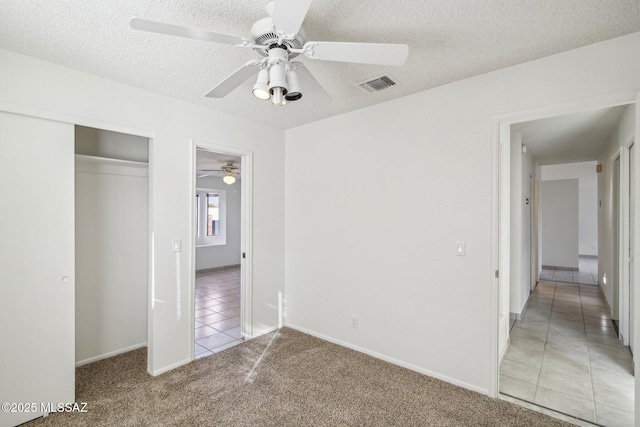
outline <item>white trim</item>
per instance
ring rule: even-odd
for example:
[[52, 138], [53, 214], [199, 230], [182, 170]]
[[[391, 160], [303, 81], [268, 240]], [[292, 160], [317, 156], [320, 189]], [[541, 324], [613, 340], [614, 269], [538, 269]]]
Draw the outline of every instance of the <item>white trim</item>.
[[128, 347], [113, 351], [93, 357], [78, 361], [75, 364], [76, 367], [82, 366], [91, 363], [101, 360], [109, 358], [114, 356], [132, 351], [141, 348], [148, 346], [146, 342], [142, 342]]
[[610, 160], [615, 161], [617, 158], [621, 156], [621, 153], [622, 147], [619, 147], [615, 152], [610, 158]]
[[618, 284], [618, 295], [619, 299], [618, 304], [620, 327], [619, 332], [623, 339], [623, 345], [628, 346], [630, 338], [629, 334], [630, 328], [630, 303], [629, 299], [630, 291], [629, 287], [630, 271], [629, 267], [630, 227], [630, 211], [629, 188], [630, 172], [629, 168], [630, 164], [630, 154], [629, 149], [633, 141], [633, 137], [630, 142], [620, 147], [617, 151], [620, 160], [618, 205], [618, 223], [619, 228], [618, 251], [618, 272], [617, 276]]
[[[501, 354], [505, 354], [509, 339], [510, 307], [510, 301], [509, 297], [510, 285], [510, 214], [511, 198], [510, 187], [511, 153], [510, 125], [493, 120], [494, 136], [498, 142], [494, 147], [496, 154], [494, 161], [496, 179], [495, 186], [497, 196], [493, 206], [496, 217], [493, 222], [496, 228], [493, 233], [496, 244], [493, 256], [500, 276], [495, 287], [494, 302], [496, 306], [494, 323], [491, 330], [496, 329], [495, 346], [492, 346], [492, 362], [490, 366], [490, 396], [496, 398], [499, 392], [499, 367]], [[500, 249], [506, 247], [505, 251]]]
[[[253, 288], [252, 271], [252, 244], [253, 240], [251, 227], [253, 214], [252, 205], [252, 182], [253, 165], [252, 160], [253, 152], [249, 150], [212, 143], [195, 139], [191, 139], [192, 151], [190, 170], [192, 182], [190, 194], [195, 194], [197, 187], [197, 171], [196, 158], [197, 148], [216, 153], [241, 157], [241, 168], [243, 179], [239, 180], [241, 187], [241, 252], [245, 254], [246, 258], [241, 258], [241, 331], [242, 337], [248, 339], [253, 338], [252, 312], [253, 308], [252, 292]], [[196, 229], [194, 209], [194, 203], [190, 203], [189, 212], [191, 223], [189, 241], [189, 263], [191, 267], [189, 293], [188, 298], [191, 302], [189, 309], [188, 318], [194, 319], [195, 297], [195, 277], [196, 273], [195, 260], [195, 250], [196, 244], [195, 233]], [[191, 360], [195, 360], [195, 322], [191, 322], [190, 353]]]
[[[152, 371], [148, 373], [153, 376], [157, 376], [174, 369], [187, 364], [191, 363], [193, 359], [192, 358], [190, 359], [185, 359], [183, 360], [167, 366], [165, 366], [160, 369]], [[193, 343], [190, 347], [194, 347]]]
[[565, 115], [581, 112], [631, 104], [635, 103], [637, 92], [633, 91], [619, 91], [588, 98], [569, 101], [562, 103], [555, 104], [537, 107], [525, 110], [493, 116], [493, 123], [499, 123], [512, 124]]
[[44, 119], [99, 129], [149, 138], [154, 138], [155, 134], [153, 130], [144, 129], [92, 119], [85, 117], [56, 112], [9, 103], [4, 102], [0, 102], [0, 110], [11, 113], [40, 118]]
[[250, 339], [254, 337], [253, 318], [253, 230], [252, 226], [253, 222], [253, 183], [252, 179], [253, 171], [253, 153], [249, 151], [241, 159], [241, 166], [244, 177], [241, 181], [241, 234], [242, 238], [241, 245], [241, 251], [246, 254], [246, 258], [241, 258], [241, 335], [245, 338]]
[[147, 372], [151, 374], [154, 363], [154, 317], [153, 317], [155, 305], [155, 252], [154, 247], [155, 243], [154, 222], [154, 205], [155, 183], [155, 145], [154, 138], [149, 138], [148, 147], [148, 244], [148, 279], [147, 304]]
[[462, 381], [457, 380], [441, 374], [428, 370], [386, 355], [344, 342], [340, 340], [291, 324], [285, 322], [285, 326], [298, 331], [346, 348], [366, 354], [370, 356], [419, 373], [431, 377], [441, 380], [454, 385], [486, 395], [490, 394], [488, 390]]
[[269, 327], [262, 329], [257, 328], [253, 330], [254, 336], [251, 338], [256, 338], [262, 335], [268, 334], [271, 333], [280, 329], [277, 325], [273, 327]]
[[[503, 272], [503, 264], [509, 251], [508, 247], [504, 248], [503, 240], [499, 236], [499, 231], [504, 222], [511, 219], [501, 217], [500, 199], [502, 179], [500, 175], [501, 163], [496, 160], [505, 129], [509, 130], [511, 124], [570, 114], [585, 111], [605, 108], [636, 103], [637, 91], [626, 90], [555, 104], [536, 107], [530, 109], [497, 115], [492, 117], [492, 172], [491, 176], [492, 200], [492, 216], [491, 227], [492, 239], [491, 270], [491, 284], [495, 280], [493, 274], [496, 266], [500, 266], [500, 277], [504, 279], [507, 272]], [[491, 343], [491, 353], [489, 369], [489, 396], [498, 398], [499, 386], [499, 342], [496, 330], [499, 326], [499, 301], [500, 293], [495, 286], [491, 286], [490, 293], [492, 314], [489, 318], [492, 322], [490, 339]]]
[[[197, 187], [194, 194], [199, 195], [201, 200], [199, 205], [201, 211], [197, 217], [200, 221], [200, 224], [196, 224], [196, 231], [201, 225], [200, 236], [196, 236], [196, 247], [222, 246], [227, 244], [227, 191], [223, 189]], [[207, 220], [207, 206], [208, 200], [206, 195], [211, 193], [216, 194], [217, 192], [219, 199], [219, 222], [220, 220], [219, 234], [209, 236], [206, 234], [208, 225]]]
[[488, 371], [489, 375], [488, 395], [495, 398], [498, 396], [498, 380], [500, 355], [498, 346], [499, 338], [499, 289], [500, 281], [495, 278], [495, 271], [499, 271], [499, 219], [499, 145], [492, 143], [499, 138], [499, 123], [495, 120], [492, 124], [492, 130], [490, 150], [491, 154], [491, 177], [492, 181], [491, 190], [491, 195], [490, 252], [491, 260], [488, 275], [491, 284], [489, 292], [489, 319], [490, 323], [488, 331], [490, 331], [489, 340], [491, 342], [489, 359], [490, 363]]
[[[499, 356], [498, 366], [501, 366], [501, 364], [507, 352], [510, 345], [510, 339], [508, 339], [504, 349]], [[498, 389], [498, 393], [499, 395], [499, 391]]]

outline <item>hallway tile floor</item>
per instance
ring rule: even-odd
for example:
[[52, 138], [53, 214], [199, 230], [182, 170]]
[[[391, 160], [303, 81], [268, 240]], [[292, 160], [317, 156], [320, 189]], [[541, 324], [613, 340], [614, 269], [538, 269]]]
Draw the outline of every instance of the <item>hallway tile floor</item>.
[[579, 256], [579, 270], [575, 271], [545, 267], [543, 267], [540, 276], [540, 281], [560, 282], [593, 285], [598, 285], [598, 261], [597, 257], [593, 257]]
[[196, 274], [195, 305], [195, 357], [199, 358], [208, 356], [243, 342], [240, 331], [240, 268], [232, 268], [210, 272]]
[[510, 345], [500, 367], [500, 393], [604, 426], [633, 426], [634, 382], [632, 371], [632, 358], [628, 347], [622, 346], [612, 326], [608, 309], [599, 286], [580, 285], [557, 282], [539, 282], [535, 292], [531, 294], [529, 304], [521, 320], [515, 321], [510, 333]]

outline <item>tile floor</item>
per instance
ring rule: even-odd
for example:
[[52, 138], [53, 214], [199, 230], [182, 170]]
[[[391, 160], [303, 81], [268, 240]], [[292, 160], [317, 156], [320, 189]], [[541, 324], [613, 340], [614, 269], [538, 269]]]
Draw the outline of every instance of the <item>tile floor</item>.
[[240, 331], [240, 267], [204, 273], [197, 273], [196, 278], [195, 301], [195, 357], [199, 358], [208, 356], [243, 342]]
[[539, 277], [540, 281], [545, 281], [562, 282], [594, 285], [598, 285], [598, 261], [597, 257], [593, 257], [579, 256], [579, 270], [577, 271], [564, 270], [551, 268], [543, 268]]
[[521, 320], [516, 320], [510, 334], [510, 346], [502, 362], [500, 370], [500, 392], [510, 396], [605, 426], [633, 426], [634, 380], [632, 373], [631, 354], [628, 348], [621, 345], [612, 326], [605, 300], [599, 287], [558, 282], [540, 282], [535, 291]]

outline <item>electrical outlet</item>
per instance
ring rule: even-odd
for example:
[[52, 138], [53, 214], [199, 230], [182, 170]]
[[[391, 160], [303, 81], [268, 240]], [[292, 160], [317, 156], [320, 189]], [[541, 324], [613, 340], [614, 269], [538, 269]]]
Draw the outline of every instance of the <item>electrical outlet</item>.
[[359, 328], [359, 319], [357, 315], [352, 315], [351, 318], [351, 322], [352, 328], [357, 329]]

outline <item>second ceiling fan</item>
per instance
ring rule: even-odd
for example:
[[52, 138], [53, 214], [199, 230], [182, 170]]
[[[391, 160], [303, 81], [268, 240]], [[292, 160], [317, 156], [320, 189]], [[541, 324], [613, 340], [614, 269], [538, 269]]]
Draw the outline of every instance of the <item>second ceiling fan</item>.
[[252, 26], [250, 38], [245, 38], [194, 28], [180, 26], [132, 17], [129, 24], [134, 29], [227, 44], [253, 49], [264, 58], [248, 61], [204, 96], [212, 98], [222, 98], [253, 76], [259, 75], [252, 91], [257, 98], [266, 100], [271, 99], [274, 105], [279, 106], [302, 98], [303, 91], [311, 103], [317, 106], [329, 103], [332, 99], [301, 61], [290, 61], [301, 53], [310, 59], [355, 63], [400, 66], [406, 61], [408, 54], [408, 45], [402, 44], [358, 43], [322, 41], [307, 41], [305, 33], [301, 26], [312, 0], [275, 0], [267, 4], [268, 17], [260, 20]]

